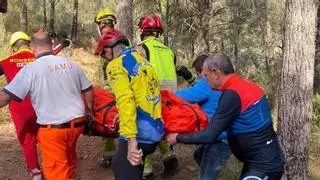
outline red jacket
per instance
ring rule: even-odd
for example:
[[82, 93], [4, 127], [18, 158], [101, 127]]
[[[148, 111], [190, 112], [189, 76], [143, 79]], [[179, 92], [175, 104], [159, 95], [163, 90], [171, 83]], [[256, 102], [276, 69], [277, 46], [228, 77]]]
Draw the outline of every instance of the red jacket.
[[22, 48], [15, 53], [7, 57], [0, 62], [4, 74], [6, 78], [8, 83], [12, 82], [11, 81], [15, 76], [22, 68], [22, 67], [28, 63], [32, 62], [35, 60], [35, 56], [32, 52], [32, 51], [26, 48]]
[[[1, 60], [0, 63], [3, 73], [4, 74], [6, 78], [8, 83], [10, 83], [15, 76], [26, 64], [34, 61], [35, 60], [35, 56], [30, 49], [25, 48], [21, 48], [15, 53]], [[19, 121], [34, 115], [35, 113], [34, 111], [30, 100], [29, 97], [26, 97], [25, 100], [20, 103], [13, 101], [10, 102], [10, 107], [9, 107], [12, 119], [15, 121], [15, 120]]]

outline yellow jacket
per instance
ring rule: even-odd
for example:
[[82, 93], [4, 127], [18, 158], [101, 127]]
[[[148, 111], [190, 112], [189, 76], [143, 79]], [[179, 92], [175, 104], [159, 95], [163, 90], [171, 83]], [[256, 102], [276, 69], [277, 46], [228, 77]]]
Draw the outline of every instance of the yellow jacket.
[[116, 98], [118, 108], [120, 115], [120, 139], [126, 140], [128, 138], [136, 137], [139, 143], [149, 143], [149, 144], [157, 142], [161, 140], [164, 133], [164, 127], [161, 118], [160, 86], [158, 78], [154, 69], [149, 62], [148, 62], [132, 48], [128, 48], [123, 51], [120, 56], [112, 60], [107, 67], [107, 77], [112, 90]]
[[144, 49], [145, 53], [147, 59], [155, 69], [160, 81], [161, 86], [166, 86], [168, 85], [177, 86], [177, 80], [175, 64], [175, 56], [173, 52], [170, 48], [166, 46], [157, 38], [153, 36], [149, 36], [138, 46], [140, 46]]

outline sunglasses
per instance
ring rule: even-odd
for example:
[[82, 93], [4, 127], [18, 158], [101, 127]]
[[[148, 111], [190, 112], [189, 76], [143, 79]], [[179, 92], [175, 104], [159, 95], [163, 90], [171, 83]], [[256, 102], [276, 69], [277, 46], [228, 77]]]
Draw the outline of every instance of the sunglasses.
[[38, 30], [42, 32], [47, 32], [49, 34], [50, 38], [54, 39], [55, 37], [56, 39], [57, 35], [56, 33], [45, 26], [43, 27], [42, 27]]

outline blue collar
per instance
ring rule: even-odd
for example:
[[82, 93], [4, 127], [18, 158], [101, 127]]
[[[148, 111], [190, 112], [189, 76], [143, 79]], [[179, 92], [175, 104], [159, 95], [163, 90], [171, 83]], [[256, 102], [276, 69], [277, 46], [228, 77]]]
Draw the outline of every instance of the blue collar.
[[124, 55], [132, 52], [136, 52], [137, 51], [133, 48], [128, 48], [124, 49], [121, 53], [121, 55]]
[[40, 59], [38, 58], [45, 56], [54, 54], [51, 52], [53, 51], [46, 51], [42, 53], [41, 53], [36, 56], [36, 59]]

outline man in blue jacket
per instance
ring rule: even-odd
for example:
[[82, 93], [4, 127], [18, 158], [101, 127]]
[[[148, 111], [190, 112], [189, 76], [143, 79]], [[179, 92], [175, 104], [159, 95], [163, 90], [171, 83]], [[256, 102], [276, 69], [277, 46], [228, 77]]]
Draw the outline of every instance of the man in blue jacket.
[[[226, 132], [223, 132], [216, 141], [211, 144], [205, 145], [198, 145], [194, 155], [195, 160], [200, 167], [199, 178], [201, 180], [212, 180], [217, 179], [218, 174], [223, 168], [231, 153], [229, 146], [226, 139]], [[202, 67], [205, 60], [208, 56], [206, 55], [201, 55], [193, 62], [192, 67], [197, 75], [199, 80], [192, 86], [188, 88], [181, 90], [176, 90], [175, 94], [186, 101], [190, 103], [196, 103], [201, 106], [208, 116], [209, 120], [211, 119], [215, 112], [217, 108], [221, 92], [217, 91], [211, 89], [210, 85], [206, 82], [205, 78], [202, 74]]]

